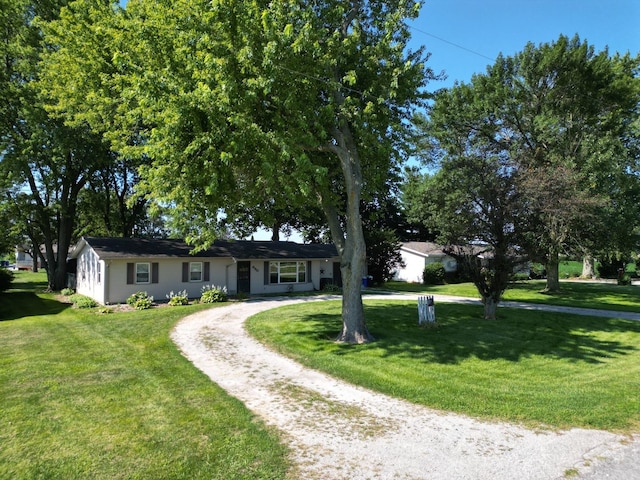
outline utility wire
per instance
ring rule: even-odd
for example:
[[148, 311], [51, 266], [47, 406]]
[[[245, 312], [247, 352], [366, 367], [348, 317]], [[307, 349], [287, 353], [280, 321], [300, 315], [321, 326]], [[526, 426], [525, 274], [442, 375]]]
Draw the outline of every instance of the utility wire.
[[495, 59], [487, 56], [483, 54], [460, 45], [450, 41], [443, 38], [429, 33], [425, 31], [413, 26], [408, 26], [413, 30], [427, 36], [431, 37], [448, 44], [473, 54], [491, 61], [495, 61]]
[[[408, 26], [413, 30], [427, 36], [431, 37], [465, 51], [493, 62], [495, 61], [495, 59], [478, 52], [435, 35], [413, 26]], [[334, 84], [327, 79], [318, 77], [294, 70], [277, 64], [277, 68], [279, 68], [295, 75], [317, 81], [329, 85]], [[361, 91], [344, 85], [340, 85], [339, 88], [352, 93], [357, 94], [363, 98], [369, 97], [368, 95]]]

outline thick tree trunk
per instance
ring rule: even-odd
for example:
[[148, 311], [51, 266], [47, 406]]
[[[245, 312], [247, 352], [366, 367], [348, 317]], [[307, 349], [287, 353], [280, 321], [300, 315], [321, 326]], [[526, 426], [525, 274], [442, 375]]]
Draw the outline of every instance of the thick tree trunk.
[[544, 292], [550, 293], [560, 291], [559, 274], [559, 257], [558, 253], [551, 253], [548, 257], [545, 266], [547, 275], [546, 286]]
[[590, 279], [595, 278], [595, 259], [590, 255], [585, 255], [583, 258], [583, 265], [581, 277]]
[[336, 340], [340, 342], [358, 344], [364, 343], [374, 340], [369, 332], [365, 322], [363, 305], [361, 293], [361, 281], [363, 268], [365, 263], [360, 254], [354, 254], [351, 259], [343, 259], [341, 263], [341, 269], [343, 284], [342, 309], [342, 314], [343, 326], [341, 332]]
[[484, 319], [489, 320], [496, 320], [496, 316], [497, 308], [499, 301], [497, 301], [492, 297], [491, 296], [483, 298], [484, 310]]
[[366, 260], [366, 248], [360, 212], [360, 204], [362, 185], [362, 176], [357, 146], [346, 123], [333, 131], [336, 142], [326, 148], [338, 156], [344, 177], [346, 196], [346, 209], [344, 213], [344, 224], [338, 214], [335, 201], [330, 198], [332, 194], [328, 192], [321, 196], [321, 203], [329, 224], [332, 237], [337, 248], [340, 258], [343, 287], [342, 310], [343, 328], [335, 341], [349, 343], [366, 343], [375, 339], [369, 332], [366, 325], [361, 294], [364, 271]]

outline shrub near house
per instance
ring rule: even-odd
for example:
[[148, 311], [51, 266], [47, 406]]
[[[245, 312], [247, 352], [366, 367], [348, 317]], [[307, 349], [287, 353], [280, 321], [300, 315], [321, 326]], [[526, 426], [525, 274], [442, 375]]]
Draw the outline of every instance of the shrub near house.
[[137, 292], [129, 297], [127, 300], [127, 304], [137, 310], [144, 310], [150, 308], [153, 304], [153, 297], [148, 295], [147, 292]]
[[3, 292], [7, 290], [11, 287], [11, 283], [13, 282], [14, 277], [12, 272], [4, 268], [0, 268], [0, 292]]
[[222, 287], [209, 285], [204, 285], [202, 289], [201, 303], [214, 303], [223, 302], [227, 301], [228, 297], [227, 291], [226, 287]]
[[440, 263], [432, 263], [425, 266], [423, 277], [423, 283], [426, 285], [439, 285], [444, 284], [445, 274], [445, 270], [444, 266]]

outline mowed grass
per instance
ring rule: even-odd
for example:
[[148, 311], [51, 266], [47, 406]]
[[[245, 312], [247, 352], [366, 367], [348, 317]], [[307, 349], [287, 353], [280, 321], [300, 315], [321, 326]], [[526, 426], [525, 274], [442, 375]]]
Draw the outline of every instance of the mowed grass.
[[[640, 286], [636, 285], [628, 286], [621, 286], [613, 284], [579, 281], [560, 281], [560, 292], [552, 293], [542, 293], [545, 286], [545, 280], [530, 280], [511, 283], [503, 296], [503, 300], [543, 304], [621, 311], [640, 312]], [[439, 285], [425, 285], [400, 282], [389, 282], [384, 285], [387, 291], [450, 295], [479, 298], [478, 292], [475, 286], [471, 283]]]
[[277, 435], [254, 417], [241, 403], [230, 397], [185, 359], [170, 340], [170, 331], [180, 318], [208, 307], [202, 305], [160, 308], [139, 312], [101, 314], [71, 308], [58, 302], [52, 295], [30, 292], [27, 273], [18, 278], [19, 290], [1, 294], [0, 351], [0, 478], [33, 479], [279, 479], [287, 477], [287, 452]]
[[451, 304], [436, 304], [436, 312], [439, 328], [430, 329], [418, 327], [415, 301], [370, 301], [365, 303], [367, 323], [377, 341], [364, 345], [344, 345], [333, 342], [341, 327], [340, 302], [323, 302], [285, 307], [259, 314], [248, 321], [251, 333], [265, 343], [307, 365], [356, 384], [437, 409], [462, 413], [480, 418], [505, 420], [537, 427], [563, 428], [580, 427], [626, 432], [640, 431], [640, 322], [501, 308], [498, 321], [482, 321], [482, 306]]

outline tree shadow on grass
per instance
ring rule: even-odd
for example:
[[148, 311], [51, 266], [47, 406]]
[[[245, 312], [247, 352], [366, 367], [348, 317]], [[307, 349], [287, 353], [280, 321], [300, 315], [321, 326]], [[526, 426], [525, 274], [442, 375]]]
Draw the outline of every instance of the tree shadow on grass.
[[9, 321], [31, 316], [54, 315], [60, 313], [71, 306], [55, 300], [40, 297], [33, 292], [17, 291], [0, 293], [0, 321]]
[[[341, 345], [334, 351], [337, 355], [349, 353], [355, 348], [361, 349], [372, 348], [382, 351], [382, 356], [399, 356], [430, 363], [455, 364], [472, 357], [484, 360], [500, 359], [515, 362], [527, 357], [536, 356], [597, 364], [611, 358], [632, 353], [639, 349], [635, 344], [618, 339], [616, 334], [640, 334], [640, 322], [609, 318], [600, 318], [549, 312], [531, 311], [504, 308], [499, 310], [499, 319], [495, 321], [482, 320], [482, 306], [451, 304], [441, 304], [436, 307], [438, 328], [424, 328], [417, 325], [417, 310], [415, 304], [400, 302], [396, 304], [386, 302], [382, 304], [369, 304], [365, 306], [367, 325], [377, 341], [364, 345]], [[308, 318], [310, 325], [298, 333], [322, 342], [335, 339], [342, 323], [339, 316], [327, 314], [316, 314]]]

